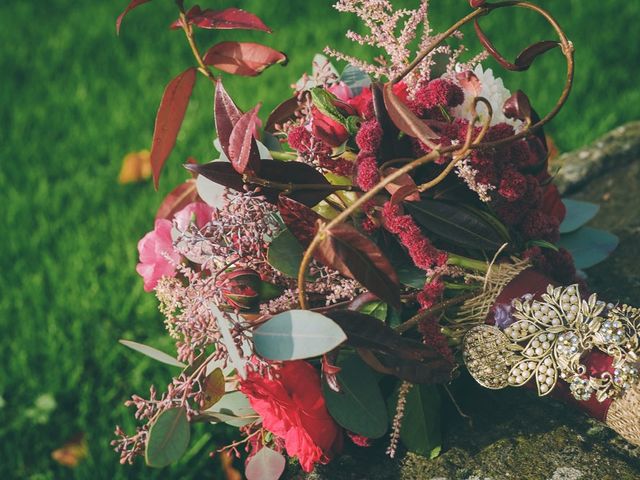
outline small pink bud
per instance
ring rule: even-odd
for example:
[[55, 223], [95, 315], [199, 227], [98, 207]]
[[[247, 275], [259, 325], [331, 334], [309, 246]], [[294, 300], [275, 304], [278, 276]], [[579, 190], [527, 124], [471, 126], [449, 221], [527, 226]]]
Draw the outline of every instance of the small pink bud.
[[259, 288], [261, 281], [259, 274], [255, 271], [251, 269], [237, 269], [219, 276], [218, 285], [225, 299], [231, 307], [241, 310], [251, 310], [256, 308], [259, 302]]

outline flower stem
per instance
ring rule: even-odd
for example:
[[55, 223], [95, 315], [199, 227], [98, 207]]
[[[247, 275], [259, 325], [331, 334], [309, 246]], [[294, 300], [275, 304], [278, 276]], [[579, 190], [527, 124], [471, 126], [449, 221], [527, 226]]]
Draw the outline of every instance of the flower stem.
[[486, 273], [489, 266], [487, 262], [473, 259], [452, 253], [448, 253], [448, 259], [447, 264], [461, 267], [467, 269], [481, 272]]

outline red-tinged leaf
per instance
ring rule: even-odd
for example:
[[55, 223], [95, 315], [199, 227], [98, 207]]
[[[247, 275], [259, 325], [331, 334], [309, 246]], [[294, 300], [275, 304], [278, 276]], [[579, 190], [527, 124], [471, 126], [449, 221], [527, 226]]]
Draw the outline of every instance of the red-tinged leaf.
[[323, 355], [321, 363], [322, 375], [325, 381], [331, 390], [335, 392], [340, 392], [340, 386], [336, 375], [341, 371], [341, 368], [336, 365], [339, 349], [337, 348]]
[[474, 27], [478, 38], [485, 49], [501, 66], [510, 71], [524, 71], [528, 69], [536, 58], [547, 51], [560, 45], [558, 41], [544, 41], [538, 42], [524, 49], [517, 57], [514, 64], [506, 59], [497, 49], [482, 30], [477, 19], [474, 19]]
[[560, 42], [547, 40], [535, 43], [526, 48], [516, 57], [515, 62], [516, 65], [524, 70], [528, 69], [537, 57], [552, 49], [560, 46]]
[[119, 35], [121, 24], [125, 16], [132, 10], [143, 4], [144, 4], [152, 0], [131, 0], [131, 1], [126, 8], [118, 17], [116, 21], [116, 31]]
[[229, 160], [238, 173], [255, 173], [259, 170], [260, 156], [257, 143], [254, 136], [259, 119], [257, 115], [260, 105], [256, 107], [243, 115], [234, 126], [229, 141]]
[[278, 210], [285, 224], [300, 243], [305, 247], [309, 245], [315, 236], [318, 230], [318, 221], [323, 218], [314, 211], [305, 205], [294, 200], [285, 195], [280, 194], [278, 204]]
[[232, 132], [235, 125], [243, 115], [241, 111], [235, 104], [225, 89], [220, 78], [216, 83], [214, 105], [214, 115], [216, 131], [223, 151], [229, 158], [229, 143]]
[[208, 50], [204, 58], [204, 63], [231, 74], [247, 76], [255, 76], [259, 74], [268, 67], [277, 63], [285, 65], [287, 61], [286, 55], [269, 47], [257, 43], [249, 42], [232, 42], [228, 41], [219, 43]]
[[416, 116], [393, 92], [391, 83], [387, 83], [383, 88], [384, 101], [388, 114], [393, 122], [399, 130], [412, 137], [417, 138], [427, 145], [433, 144], [433, 140], [437, 139], [438, 135], [431, 129], [427, 126], [425, 122]]
[[161, 219], [167, 219], [171, 220], [175, 214], [191, 203], [199, 200], [195, 179], [192, 178], [179, 185], [175, 188], [165, 197], [156, 214], [156, 220]]
[[327, 231], [325, 236], [319, 244], [314, 256], [322, 263], [338, 271], [343, 275], [356, 280], [382, 300], [397, 308], [400, 308], [400, 299], [398, 279], [395, 270], [379, 248], [374, 242], [359, 232], [352, 226], [345, 224], [340, 224]]
[[284, 123], [295, 116], [295, 112], [299, 109], [299, 101], [297, 97], [293, 96], [278, 105], [270, 114], [267, 120], [264, 130], [270, 133], [275, 133], [276, 129], [276, 125], [280, 125]]
[[481, 7], [485, 2], [486, 4], [486, 0], [469, 0], [469, 3], [472, 8], [476, 8]]
[[503, 113], [508, 118], [523, 120], [523, 121], [531, 117], [532, 111], [529, 99], [525, 93], [520, 90], [518, 90], [509, 97], [505, 102], [503, 106]]
[[347, 344], [355, 348], [366, 363], [375, 370], [387, 374], [392, 374], [404, 380], [419, 383], [441, 383], [449, 380], [453, 365], [448, 359], [444, 358], [440, 352], [420, 342], [402, 337], [395, 331], [374, 317], [362, 313], [349, 310], [334, 310], [325, 314], [341, 327], [347, 336]]
[[183, 121], [196, 79], [197, 70], [192, 67], [180, 74], [168, 84], [164, 92], [156, 118], [151, 151], [151, 163], [155, 188], [157, 189], [160, 173], [166, 160], [174, 147], [179, 130]]
[[[276, 204], [280, 193], [287, 190], [289, 184], [299, 185], [303, 184], [326, 185], [330, 188], [330, 184], [323, 175], [314, 168], [307, 164], [295, 161], [261, 160], [260, 165], [260, 178], [282, 184], [277, 186], [261, 187], [261, 194], [270, 202]], [[237, 191], [244, 191], [245, 183], [242, 176], [237, 172], [229, 162], [217, 161], [205, 164], [195, 165], [186, 164], [184, 168], [202, 175], [210, 180]], [[330, 194], [332, 190], [316, 189], [310, 190], [295, 190], [287, 193], [287, 196], [307, 206], [314, 206]]]
[[[385, 189], [392, 195], [392, 200], [394, 203], [398, 203], [404, 200], [409, 201], [420, 201], [420, 196], [415, 181], [408, 174], [404, 174], [392, 182], [386, 185]], [[387, 168], [384, 173], [385, 177], [398, 170], [395, 168]]]
[[[236, 8], [229, 8], [219, 11], [208, 9], [202, 10], [197, 4], [187, 12], [186, 16], [188, 23], [204, 29], [234, 29], [257, 30], [271, 33], [271, 29], [264, 24], [260, 18], [253, 14], [244, 10]], [[181, 28], [181, 21], [178, 20], [171, 25], [171, 29]]]
[[245, 474], [248, 480], [278, 480], [284, 471], [286, 465], [286, 461], [284, 456], [268, 447], [263, 446], [254, 456], [250, 458], [246, 467]]
[[62, 447], [55, 450], [51, 453], [51, 458], [58, 463], [66, 467], [73, 468], [77, 467], [79, 463], [87, 457], [88, 453], [88, 446], [87, 441], [83, 432], [79, 432], [66, 442]]

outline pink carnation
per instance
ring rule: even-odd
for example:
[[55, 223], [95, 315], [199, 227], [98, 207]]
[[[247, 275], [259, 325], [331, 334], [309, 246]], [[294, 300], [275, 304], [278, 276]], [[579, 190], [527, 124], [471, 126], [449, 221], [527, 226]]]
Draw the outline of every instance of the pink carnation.
[[265, 429], [284, 440], [287, 455], [297, 457], [304, 471], [308, 472], [312, 471], [316, 463], [327, 463], [335, 450], [342, 442], [341, 430], [327, 411], [321, 389], [321, 379], [316, 369], [308, 363], [303, 361], [284, 362], [276, 373], [275, 378], [268, 378], [254, 371], [248, 373], [246, 380], [241, 381], [240, 389], [248, 398], [253, 409], [260, 415]]
[[162, 277], [173, 277], [176, 273], [176, 264], [180, 261], [181, 257], [174, 249], [171, 235], [172, 225], [171, 221], [164, 219], [156, 220], [154, 230], [146, 234], [138, 243], [138, 248], [140, 263], [137, 264], [136, 271], [144, 278], [144, 289], [148, 292], [152, 291]]

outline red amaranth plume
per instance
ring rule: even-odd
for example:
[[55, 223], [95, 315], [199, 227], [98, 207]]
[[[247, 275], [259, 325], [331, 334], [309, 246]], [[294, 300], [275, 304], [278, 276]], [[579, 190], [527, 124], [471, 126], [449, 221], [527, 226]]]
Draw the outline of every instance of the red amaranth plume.
[[365, 191], [367, 191], [374, 187], [380, 180], [380, 175], [378, 169], [376, 157], [369, 153], [365, 153], [358, 156], [356, 170], [356, 184]]
[[287, 138], [287, 140], [291, 148], [301, 153], [306, 153], [310, 149], [311, 141], [311, 133], [303, 126], [297, 126], [289, 131]]
[[384, 227], [390, 232], [397, 235], [407, 250], [414, 264], [419, 268], [426, 271], [438, 267], [445, 266], [447, 259], [447, 253], [436, 249], [422, 232], [411, 216], [402, 214], [400, 206], [387, 201], [383, 207], [382, 214]]
[[509, 167], [503, 173], [498, 190], [498, 193], [509, 202], [515, 201], [521, 198], [527, 191], [527, 178], [514, 168]]
[[362, 152], [374, 153], [378, 151], [381, 141], [383, 132], [378, 122], [375, 118], [363, 122], [355, 138], [356, 143]]
[[454, 107], [463, 103], [464, 99], [464, 94], [461, 88], [448, 80], [442, 79], [436, 79], [429, 82], [426, 86], [421, 88], [416, 92], [414, 101], [416, 105], [424, 111], [437, 107]]

